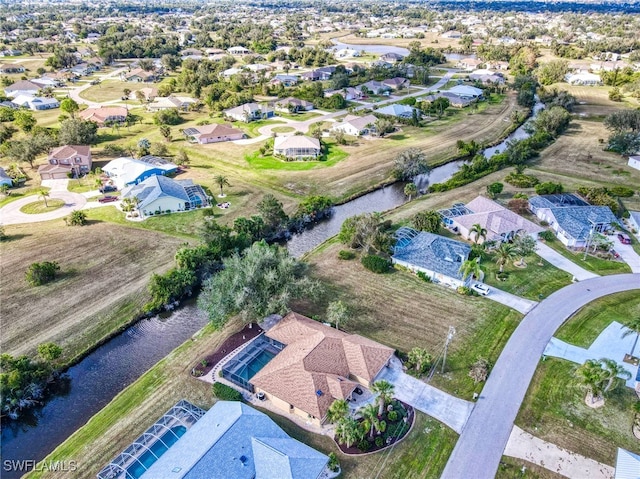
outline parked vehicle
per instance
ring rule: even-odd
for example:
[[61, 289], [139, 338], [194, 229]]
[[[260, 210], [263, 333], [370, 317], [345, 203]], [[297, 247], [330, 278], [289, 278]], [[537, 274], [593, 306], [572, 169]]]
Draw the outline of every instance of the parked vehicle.
[[623, 233], [618, 233], [617, 236], [618, 240], [623, 244], [631, 244], [631, 240], [630, 240], [629, 236]]
[[117, 191], [117, 187], [110, 185], [103, 185], [99, 190], [100, 193], [114, 192]]
[[109, 196], [109, 195], [98, 199], [98, 202], [103, 203], [114, 202], [119, 200], [120, 199], [116, 196]]
[[471, 285], [471, 289], [477, 293], [481, 295], [485, 296], [489, 294], [490, 290], [487, 286], [481, 283], [475, 283]]
[[615, 249], [610, 249], [609, 251], [613, 256], [613, 257], [617, 259], [617, 258], [621, 258], [620, 257], [619, 253], [614, 250]]

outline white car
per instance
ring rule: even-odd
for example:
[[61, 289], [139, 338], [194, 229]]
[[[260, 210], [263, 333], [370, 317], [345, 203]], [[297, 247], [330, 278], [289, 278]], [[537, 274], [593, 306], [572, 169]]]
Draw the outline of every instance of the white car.
[[485, 296], [489, 294], [490, 290], [487, 286], [481, 283], [474, 283], [471, 287], [472, 290], [481, 295]]

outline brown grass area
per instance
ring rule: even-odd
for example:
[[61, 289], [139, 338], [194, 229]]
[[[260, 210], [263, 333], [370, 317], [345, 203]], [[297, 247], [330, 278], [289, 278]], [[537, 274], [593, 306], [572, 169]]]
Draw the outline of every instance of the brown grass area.
[[[640, 184], [640, 172], [627, 166], [627, 159], [619, 155], [602, 150], [609, 135], [608, 131], [600, 121], [574, 120], [570, 125], [569, 129], [551, 145], [542, 152], [540, 158], [534, 161], [533, 169], [566, 177], [569, 182], [597, 182], [610, 186], [623, 185], [637, 189]], [[605, 143], [601, 144], [598, 139], [603, 139]]]
[[348, 44], [359, 45], [386, 45], [403, 47], [407, 48], [410, 43], [414, 41], [420, 42], [423, 47], [433, 47], [438, 49], [452, 47], [455, 49], [460, 48], [460, 39], [442, 38], [441, 33], [425, 32], [423, 39], [409, 38], [375, 38], [359, 37], [352, 34], [343, 35], [338, 37], [335, 33], [327, 38], [334, 38], [338, 41]]
[[[101, 223], [80, 227], [67, 227], [60, 221], [4, 227], [11, 239], [1, 245], [2, 269], [0, 284], [2, 299], [0, 315], [3, 319], [1, 345], [3, 351], [12, 354], [31, 354], [39, 343], [54, 341], [65, 348], [65, 358], [70, 359], [95, 343], [123, 323], [133, 319], [147, 298], [146, 287], [151, 272], [163, 272], [172, 265], [174, 253], [182, 240], [152, 232]], [[61, 266], [60, 276], [52, 283], [38, 287], [29, 286], [24, 279], [25, 271], [32, 262], [57, 261]]]
[[622, 108], [637, 108], [639, 104], [638, 100], [628, 96], [624, 96], [624, 102], [614, 102], [608, 99], [608, 95], [611, 87], [605, 86], [574, 86], [564, 83], [553, 85], [547, 88], [557, 88], [560, 90], [565, 90], [574, 95], [579, 103], [574, 110], [575, 114], [584, 117], [604, 117]]

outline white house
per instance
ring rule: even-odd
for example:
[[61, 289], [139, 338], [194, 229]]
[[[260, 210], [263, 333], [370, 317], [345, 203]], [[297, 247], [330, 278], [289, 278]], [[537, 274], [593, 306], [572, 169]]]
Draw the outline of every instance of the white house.
[[415, 272], [421, 272], [429, 276], [433, 281], [455, 288], [468, 285], [471, 279], [470, 277], [464, 278], [460, 270], [462, 265], [468, 258], [472, 248], [465, 243], [427, 232], [419, 232], [409, 227], [402, 227], [394, 234], [397, 240], [392, 257], [392, 262]]
[[149, 111], [157, 111], [171, 109], [178, 109], [184, 111], [188, 110], [190, 106], [198, 102], [194, 98], [188, 97], [184, 97], [171, 96], [167, 97], [155, 97], [151, 103], [146, 106]]
[[302, 160], [311, 158], [314, 159], [321, 155], [321, 147], [318, 139], [301, 135], [292, 135], [294, 136], [280, 137], [275, 138], [274, 143], [274, 155], [282, 156], [288, 159]]
[[628, 166], [629, 166], [635, 169], [640, 170], [640, 156], [630, 156], [628, 160]]
[[118, 158], [111, 161], [103, 167], [103, 172], [106, 173], [119, 190], [126, 186], [139, 183], [152, 176], [161, 176], [173, 173], [178, 169], [177, 165], [158, 157], [151, 156], [147, 156], [139, 159], [124, 157]]
[[342, 122], [335, 124], [331, 129], [335, 131], [341, 131], [346, 134], [356, 136], [366, 135], [377, 132], [375, 125], [377, 120], [377, 118], [373, 115], [368, 115], [361, 117], [353, 115], [347, 115]]
[[43, 87], [43, 86], [39, 84], [32, 81], [26, 80], [21, 80], [5, 88], [5, 92], [6, 96], [12, 98], [17, 96], [24, 95], [36, 96]]
[[121, 198], [136, 198], [138, 202], [136, 209], [141, 218], [162, 214], [187, 211], [210, 205], [210, 199], [200, 185], [194, 184], [191, 179], [177, 180], [157, 175], [152, 176], [137, 184], [126, 187], [122, 190]]
[[264, 119], [272, 117], [274, 113], [272, 109], [266, 106], [262, 106], [256, 103], [248, 103], [232, 108], [223, 111], [224, 115], [229, 118], [233, 119], [237, 121], [250, 122], [256, 120]]
[[204, 144], [238, 140], [242, 139], [245, 136], [243, 131], [232, 127], [228, 125], [216, 124], [211, 124], [209, 125], [203, 125], [187, 128], [183, 132], [189, 141], [196, 142], [200, 144]]
[[227, 49], [227, 52], [232, 55], [245, 55], [251, 53], [251, 51], [241, 46], [234, 46], [236, 47], [231, 47]]
[[58, 108], [60, 105], [59, 101], [55, 98], [37, 97], [29, 95], [20, 95], [12, 99], [12, 103], [21, 107], [26, 108], [37, 111]]
[[602, 82], [600, 76], [596, 74], [584, 72], [579, 72], [581, 73], [567, 74], [565, 77], [565, 81], [572, 85], [584, 85], [589, 86], [600, 85]]
[[462, 98], [466, 98], [477, 99], [481, 98], [483, 94], [483, 90], [472, 86], [464, 85], [457, 85], [447, 90], [448, 92], [453, 93], [462, 97]]

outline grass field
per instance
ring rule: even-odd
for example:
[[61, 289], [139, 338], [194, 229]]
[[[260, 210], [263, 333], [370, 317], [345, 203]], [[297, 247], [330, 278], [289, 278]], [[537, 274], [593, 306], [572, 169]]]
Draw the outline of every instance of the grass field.
[[303, 304], [303, 308], [320, 317], [324, 317], [326, 303], [340, 298], [353, 309], [353, 319], [343, 327], [349, 331], [367, 336], [404, 352], [416, 346], [424, 347], [435, 357], [440, 352], [450, 326], [455, 326], [457, 333], [451, 347], [445, 375], [434, 377], [433, 384], [464, 398], [470, 398], [476, 387], [467, 375], [469, 366], [481, 355], [493, 361], [497, 358], [503, 346], [520, 319], [521, 315], [503, 306], [483, 298], [460, 296], [454, 291], [445, 287], [426, 283], [410, 273], [394, 270], [390, 274], [377, 275], [365, 269], [358, 260], [344, 261], [337, 259], [337, 253], [343, 247], [335, 240], [322, 246], [307, 257], [312, 266], [313, 274], [329, 285], [328, 297], [318, 305]]
[[46, 205], [42, 199], [42, 201], [38, 201], [25, 205], [20, 208], [20, 212], [28, 214], [38, 214], [47, 213], [58, 209], [65, 205], [65, 201], [60, 199], [51, 198], [46, 201]]
[[[0, 283], [3, 299], [0, 305], [0, 316], [5, 317], [0, 345], [3, 352], [14, 354], [32, 354], [39, 343], [53, 341], [65, 348], [64, 360], [70, 360], [125, 323], [134, 319], [136, 313], [147, 300], [146, 286], [151, 272], [161, 272], [172, 266], [174, 253], [183, 240], [154, 233], [102, 223], [79, 227], [66, 227], [61, 219], [57, 221], [4, 227], [10, 240], [1, 243], [2, 269]], [[61, 268], [59, 278], [52, 283], [38, 287], [30, 287], [23, 278], [30, 263], [40, 261], [57, 261]]]
[[574, 345], [586, 348], [590, 346], [600, 333], [611, 323], [615, 321], [624, 324], [632, 318], [640, 315], [640, 296], [636, 290], [608, 296], [593, 302], [579, 311], [558, 330], [555, 337]]
[[608, 95], [611, 87], [605, 86], [589, 86], [571, 85], [564, 83], [558, 83], [546, 88], [551, 89], [556, 88], [560, 90], [565, 90], [575, 96], [578, 102], [574, 111], [580, 117], [603, 117], [621, 108], [637, 108], [639, 103], [638, 100], [629, 96], [625, 96], [623, 102], [616, 102], [609, 100]]
[[577, 385], [573, 377], [573, 372], [577, 365], [561, 359], [547, 358], [538, 367], [516, 420], [517, 425], [535, 436], [576, 453], [581, 454], [609, 465], [614, 465], [618, 446], [640, 454], [640, 446], [631, 431], [634, 415], [631, 407], [638, 399], [632, 389], [622, 386], [608, 393], [604, 407], [595, 410], [587, 406], [584, 402], [586, 391], [584, 387]]
[[[79, 96], [84, 99], [93, 102], [104, 102], [116, 100], [120, 100], [124, 95], [124, 89], [128, 89], [133, 91], [138, 90], [137, 85], [129, 82], [125, 82], [114, 79], [115, 80], [108, 79], [96, 85], [91, 86], [84, 91], [80, 92]], [[131, 99], [136, 100], [135, 93], [131, 93]]]
[[580, 252], [574, 252], [570, 251], [556, 239], [551, 241], [547, 241], [546, 244], [581, 267], [596, 274], [603, 275], [627, 273], [631, 273], [630, 267], [624, 262], [620, 260], [616, 261], [603, 259], [588, 255], [584, 259], [584, 253]]
[[500, 270], [493, 257], [483, 261], [481, 265], [486, 274], [484, 280], [488, 284], [500, 289], [519, 296], [538, 301], [559, 289], [571, 283], [571, 275], [556, 268], [536, 254], [525, 258], [526, 268], [515, 267], [512, 261], [505, 265], [504, 270], [509, 275], [505, 281], [497, 280], [496, 273]]
[[334, 143], [325, 141], [324, 144], [324, 153], [321, 161], [288, 161], [269, 155], [263, 156], [258, 152], [246, 156], [245, 159], [250, 166], [255, 169], [293, 171], [306, 171], [318, 168], [325, 168], [333, 166], [340, 161], [344, 160], [348, 156], [347, 153]]
[[562, 479], [566, 477], [551, 471], [535, 464], [519, 459], [507, 456], [503, 456], [496, 474], [495, 479]]

